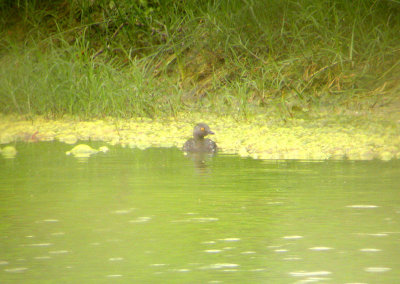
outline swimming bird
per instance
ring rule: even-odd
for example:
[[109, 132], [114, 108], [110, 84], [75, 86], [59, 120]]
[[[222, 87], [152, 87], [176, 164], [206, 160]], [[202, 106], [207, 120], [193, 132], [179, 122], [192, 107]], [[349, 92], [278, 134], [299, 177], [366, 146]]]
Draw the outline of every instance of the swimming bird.
[[202, 153], [215, 153], [217, 150], [217, 146], [215, 142], [209, 139], [204, 137], [210, 134], [214, 134], [215, 133], [210, 130], [210, 128], [207, 124], [203, 123], [199, 123], [194, 127], [193, 134], [193, 138], [190, 139], [186, 141], [183, 147], [183, 151], [185, 152]]

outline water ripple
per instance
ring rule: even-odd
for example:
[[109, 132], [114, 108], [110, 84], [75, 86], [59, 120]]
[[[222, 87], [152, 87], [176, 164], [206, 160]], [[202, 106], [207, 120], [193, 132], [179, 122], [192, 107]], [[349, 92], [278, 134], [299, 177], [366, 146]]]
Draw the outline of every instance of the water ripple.
[[14, 268], [4, 269], [5, 272], [14, 273], [21, 273], [26, 271], [27, 270], [29, 269], [26, 267], [16, 267], [18, 268]]
[[349, 208], [364, 209], [368, 209], [377, 208], [380, 206], [374, 205], [357, 204], [355, 205], [351, 205], [345, 206]]
[[363, 248], [359, 250], [362, 252], [377, 252], [381, 251], [381, 249], [371, 248]]
[[385, 267], [368, 267], [364, 269], [367, 272], [375, 273], [379, 273], [386, 272], [391, 270], [391, 268]]
[[291, 239], [292, 240], [299, 239], [303, 238], [303, 236], [295, 235], [291, 236], [284, 236], [281, 238], [286, 239]]
[[327, 271], [314, 271], [310, 272], [304, 271], [294, 271], [296, 272], [292, 272], [288, 273], [292, 276], [297, 277], [303, 277], [318, 276], [322, 276], [329, 275], [333, 272]]
[[240, 266], [239, 264], [229, 263], [214, 263], [216, 264], [212, 264], [208, 266], [203, 267], [203, 269], [217, 269], [232, 268], [236, 268]]
[[212, 249], [208, 250], [204, 250], [204, 252], [209, 253], [218, 253], [222, 251], [223, 250], [217, 249]]
[[313, 247], [309, 248], [310, 250], [317, 251], [325, 251], [334, 249], [330, 247], [326, 247], [320, 246], [322, 247]]

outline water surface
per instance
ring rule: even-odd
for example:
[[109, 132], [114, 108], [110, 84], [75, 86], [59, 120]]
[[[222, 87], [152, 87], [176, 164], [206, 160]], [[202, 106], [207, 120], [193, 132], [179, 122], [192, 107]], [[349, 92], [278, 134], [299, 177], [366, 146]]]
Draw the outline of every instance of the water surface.
[[15, 159], [0, 158], [0, 283], [272, 283], [395, 283], [400, 277], [400, 161], [394, 161], [325, 161], [321, 162], [263, 161], [223, 155], [199, 160], [193, 157], [186, 157], [177, 149], [154, 149], [140, 150], [116, 147], [106, 154], [100, 153], [87, 159], [78, 159], [64, 154], [71, 146], [59, 143], [17, 144], [18, 154]]

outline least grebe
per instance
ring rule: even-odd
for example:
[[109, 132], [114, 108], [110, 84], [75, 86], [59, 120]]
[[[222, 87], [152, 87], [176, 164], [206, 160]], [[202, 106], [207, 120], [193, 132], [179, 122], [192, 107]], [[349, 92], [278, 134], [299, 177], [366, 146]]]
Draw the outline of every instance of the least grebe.
[[204, 137], [210, 134], [214, 134], [215, 133], [210, 130], [210, 128], [207, 124], [203, 123], [199, 123], [194, 127], [193, 134], [193, 138], [190, 139], [186, 141], [183, 147], [183, 151], [187, 152], [210, 153], [215, 153], [217, 150], [217, 146], [215, 142], [209, 139]]

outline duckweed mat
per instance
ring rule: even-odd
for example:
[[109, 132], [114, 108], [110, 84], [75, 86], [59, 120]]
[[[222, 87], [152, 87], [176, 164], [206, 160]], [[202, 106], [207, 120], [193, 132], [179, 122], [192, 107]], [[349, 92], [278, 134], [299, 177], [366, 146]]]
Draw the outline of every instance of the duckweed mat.
[[69, 144], [77, 144], [86, 141], [102, 141], [109, 145], [119, 145], [126, 147], [144, 149], [150, 147], [176, 147], [181, 148], [185, 141], [191, 137], [193, 126], [198, 122], [206, 122], [216, 134], [211, 137], [217, 144], [220, 152], [261, 159], [298, 159], [317, 160], [334, 159], [367, 160], [375, 159], [388, 160], [400, 158], [400, 123], [395, 121], [386, 121], [380, 118], [352, 117], [343, 116], [324, 118], [302, 119], [298, 118], [287, 120], [261, 115], [252, 117], [245, 120], [237, 120], [228, 116], [222, 116], [198, 114], [181, 114], [176, 117], [151, 120], [146, 118], [138, 118], [127, 120], [107, 118], [101, 120], [83, 121], [72, 118], [66, 118], [54, 120], [38, 117], [29, 120], [21, 117], [10, 115], [0, 115], [0, 143], [5, 147], [17, 141], [35, 142], [55, 140]]

